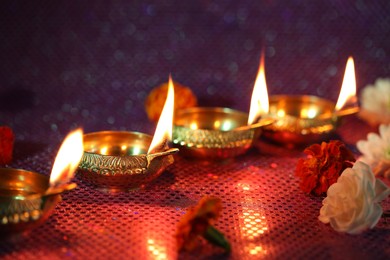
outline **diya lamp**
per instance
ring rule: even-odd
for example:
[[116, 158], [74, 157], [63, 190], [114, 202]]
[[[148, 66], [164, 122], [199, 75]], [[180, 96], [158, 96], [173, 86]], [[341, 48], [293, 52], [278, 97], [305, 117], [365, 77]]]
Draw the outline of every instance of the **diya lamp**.
[[0, 168], [0, 237], [5, 237], [12, 235], [30, 231], [45, 222], [51, 214], [58, 202], [61, 201], [61, 193], [75, 188], [76, 184], [68, 182], [73, 176], [83, 152], [82, 131], [79, 129], [69, 134], [64, 141], [59, 150], [52, 169], [50, 177], [32, 171], [10, 168]]
[[[275, 120], [270, 118], [265, 118], [259, 119], [263, 112], [266, 108], [260, 107], [263, 105], [268, 105], [268, 96], [260, 92], [267, 90], [259, 86], [265, 82], [264, 69], [262, 67], [255, 85], [252, 96], [249, 115], [246, 113], [228, 108], [214, 107], [197, 107], [180, 110], [175, 113], [173, 133], [173, 144], [181, 149], [181, 154], [190, 157], [210, 160], [231, 158], [245, 153], [261, 135], [262, 127], [270, 124]], [[264, 99], [265, 97], [267, 102], [262, 102], [258, 99]]]
[[172, 80], [170, 78], [167, 98], [153, 137], [144, 133], [124, 131], [105, 131], [89, 133], [84, 135], [84, 153], [78, 168], [77, 175], [84, 181], [93, 185], [99, 189], [105, 191], [119, 191], [137, 189], [145, 185], [156, 178], [170, 165], [174, 162], [172, 154], [176, 153], [179, 149], [175, 148], [169, 149], [168, 142], [171, 138], [172, 132], [172, 122], [174, 103], [174, 92]]
[[340, 123], [341, 119], [345, 116], [359, 112], [358, 102], [356, 94], [356, 83], [353, 58], [350, 57], [347, 63], [342, 86], [337, 103], [335, 105], [332, 101], [318, 97], [309, 95], [277, 95], [269, 97], [269, 108], [268, 115], [276, 120], [274, 123], [264, 127], [263, 137], [277, 143], [292, 147], [318, 142], [327, 138], [336, 130]]

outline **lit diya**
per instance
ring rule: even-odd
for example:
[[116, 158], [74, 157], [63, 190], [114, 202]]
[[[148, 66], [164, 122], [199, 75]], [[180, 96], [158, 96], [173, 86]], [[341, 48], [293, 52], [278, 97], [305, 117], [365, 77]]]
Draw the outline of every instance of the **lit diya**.
[[31, 171], [9, 168], [0, 168], [0, 237], [31, 230], [45, 222], [50, 215], [59, 201], [61, 201], [61, 192], [75, 188], [76, 184], [68, 182], [73, 176], [83, 153], [82, 130], [76, 130], [68, 135], [61, 146], [54, 163], [50, 177]]
[[[260, 106], [264, 104], [268, 105], [268, 96], [266, 92], [266, 88], [260, 88], [257, 86], [265, 82], [265, 77], [264, 68], [261, 66], [252, 95], [249, 115], [246, 113], [228, 108], [210, 107], [212, 108], [202, 107], [197, 107], [180, 110], [175, 113], [173, 133], [173, 144], [181, 149], [181, 154], [191, 157], [210, 160], [231, 158], [245, 153], [261, 135], [262, 127], [270, 124], [275, 120], [270, 118], [260, 118], [263, 113], [264, 108]], [[266, 102], [260, 102], [262, 98], [267, 98]]]
[[278, 143], [293, 147], [318, 142], [327, 138], [336, 130], [340, 123], [340, 120], [345, 116], [357, 113], [359, 110], [356, 92], [356, 83], [353, 59], [350, 57], [348, 60], [342, 86], [337, 103], [335, 104], [331, 101], [314, 96], [304, 95], [279, 95], [271, 96], [269, 100], [269, 111], [264, 111], [265, 114], [275, 119], [274, 123], [264, 127], [263, 137]]
[[170, 81], [167, 98], [153, 137], [144, 133], [134, 132], [105, 131], [84, 134], [84, 153], [80, 163], [77, 174], [80, 178], [102, 190], [114, 191], [119, 190], [130, 190], [142, 187], [157, 177], [170, 165], [174, 162], [172, 154], [176, 153], [179, 149], [175, 148], [169, 149], [168, 142], [171, 138], [172, 132], [172, 122], [174, 102], [174, 92], [171, 78]]

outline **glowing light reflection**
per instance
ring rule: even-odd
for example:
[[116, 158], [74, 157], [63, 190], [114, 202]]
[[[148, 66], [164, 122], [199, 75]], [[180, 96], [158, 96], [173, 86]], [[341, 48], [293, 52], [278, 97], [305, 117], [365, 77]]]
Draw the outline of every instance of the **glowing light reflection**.
[[222, 131], [227, 131], [231, 129], [232, 129], [232, 122], [228, 121], [224, 121], [226, 122], [223, 122], [222, 127], [221, 126]]
[[265, 233], [268, 229], [268, 225], [265, 216], [263, 215], [258, 211], [253, 210], [246, 207], [243, 207], [243, 213], [241, 217], [243, 222], [241, 229], [243, 236], [251, 240], [255, 239], [256, 238]]
[[140, 147], [135, 146], [134, 148], [133, 146], [133, 151], [131, 152], [135, 155], [137, 155], [141, 154], [142, 151]]
[[199, 129], [198, 128], [198, 126], [196, 122], [194, 122], [190, 124], [190, 128], [193, 130]]
[[152, 259], [160, 260], [165, 259], [167, 259], [167, 249], [160, 243], [154, 239], [147, 239], [147, 248], [151, 255], [150, 255]]
[[254, 243], [250, 243], [250, 245], [246, 246], [245, 249], [246, 249], [245, 251], [249, 252], [250, 255], [257, 255], [261, 254], [263, 255], [267, 254], [267, 250], [262, 247], [263, 246], [255, 245]]
[[277, 112], [277, 116], [279, 117], [283, 117], [287, 114], [286, 113], [283, 109], [279, 109]]
[[313, 108], [309, 108], [307, 109], [302, 109], [300, 112], [300, 117], [303, 118], [307, 118], [311, 119], [316, 117], [317, 113], [317, 109]]
[[266, 248], [258, 243], [260, 237], [267, 233], [269, 229], [268, 223], [265, 215], [263, 209], [256, 206], [259, 202], [253, 200], [250, 194], [258, 191], [258, 186], [255, 185], [248, 180], [238, 182], [236, 187], [242, 189], [243, 198], [241, 199], [242, 205], [242, 211], [239, 217], [240, 221], [239, 222], [240, 231], [241, 235], [247, 242], [243, 249], [246, 254], [255, 258], [248, 258], [251, 259], [257, 259], [262, 256], [267, 254], [268, 252]]
[[107, 155], [108, 147], [102, 147], [100, 150], [100, 154], [105, 155]]

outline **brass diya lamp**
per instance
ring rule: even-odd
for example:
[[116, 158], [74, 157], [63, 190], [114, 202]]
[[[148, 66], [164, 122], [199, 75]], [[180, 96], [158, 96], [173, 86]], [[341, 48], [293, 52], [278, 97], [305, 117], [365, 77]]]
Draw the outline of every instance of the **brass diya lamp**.
[[349, 58], [347, 64], [342, 86], [338, 100], [336, 104], [328, 100], [314, 96], [304, 95], [279, 95], [271, 96], [269, 100], [269, 110], [268, 115], [276, 120], [273, 124], [264, 127], [264, 137], [277, 143], [292, 147], [305, 145], [321, 141], [330, 137], [340, 124], [343, 117], [357, 113], [359, 109], [356, 94], [356, 85], [353, 59]]
[[49, 188], [49, 177], [35, 172], [18, 169], [8, 168], [0, 168], [0, 236], [29, 231], [44, 223], [52, 213], [56, 205], [61, 199], [61, 192], [75, 188], [76, 184], [69, 184], [60, 188], [47, 192]]
[[159, 176], [166, 168], [174, 162], [173, 154], [179, 150], [175, 148], [169, 149], [167, 142], [171, 138], [174, 97], [172, 80], [170, 78], [167, 98], [153, 137], [143, 133], [136, 132], [104, 131], [91, 133], [84, 135], [84, 153], [80, 163], [77, 175], [83, 180], [93, 185], [101, 190], [110, 191], [132, 190], [142, 187]]
[[179, 110], [175, 115], [172, 140], [174, 145], [180, 148], [181, 154], [190, 157], [205, 159], [224, 159], [240, 155], [246, 152], [253, 144], [255, 140], [257, 140], [261, 133], [261, 127], [268, 124], [272, 124], [273, 120], [262, 120], [255, 124], [247, 125], [248, 118], [248, 114], [235, 110], [227, 108], [209, 107], [196, 107], [188, 109]]
[[[68, 184], [66, 183], [72, 176], [82, 154], [71, 148], [79, 147], [82, 153], [82, 132], [79, 130], [68, 136], [62, 145], [56, 158], [50, 177], [31, 171], [9, 168], [0, 168], [0, 237], [6, 237], [24, 232], [28, 232], [42, 224], [47, 220], [53, 211], [56, 205], [61, 199], [61, 193], [75, 188], [76, 184], [72, 183]], [[77, 143], [71, 143], [76, 140]]]
[[270, 125], [274, 120], [268, 117], [264, 118], [261, 117], [264, 109], [261, 105], [268, 102], [261, 102], [262, 97], [267, 97], [266, 88], [259, 87], [265, 83], [264, 64], [264, 60], [262, 57], [261, 64], [254, 88], [251, 101], [249, 114], [228, 108], [208, 107], [199, 107], [191, 108], [179, 111], [175, 114], [173, 134], [173, 144], [181, 149], [183, 155], [207, 160], [231, 158], [245, 153], [261, 135], [263, 126]]
[[152, 136], [143, 133], [135, 132], [104, 131], [84, 134], [84, 153], [80, 163], [77, 174], [83, 180], [103, 190], [129, 190], [139, 188], [156, 178], [170, 165], [174, 162], [172, 154], [177, 152], [179, 149], [167, 149], [161, 152], [147, 153], [152, 141]]
[[275, 119], [274, 123], [264, 127], [263, 137], [278, 143], [290, 146], [299, 146], [317, 142], [324, 140], [330, 137], [340, 124], [342, 117], [359, 112], [359, 107], [352, 107], [335, 112], [335, 104], [328, 100], [314, 96], [304, 95], [290, 96], [292, 95], [276, 95], [270, 97], [269, 102], [270, 107], [269, 116]]

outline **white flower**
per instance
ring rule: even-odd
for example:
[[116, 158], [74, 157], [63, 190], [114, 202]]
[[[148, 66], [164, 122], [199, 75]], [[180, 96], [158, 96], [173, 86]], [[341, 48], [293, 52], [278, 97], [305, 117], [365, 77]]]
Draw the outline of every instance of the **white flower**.
[[336, 183], [332, 184], [327, 191], [327, 197], [323, 200], [319, 218], [323, 223], [329, 223], [336, 231], [345, 232], [352, 234], [357, 234], [369, 228], [373, 228], [379, 220], [383, 212], [379, 203], [390, 194], [390, 188], [385, 185], [381, 180], [375, 178], [369, 166], [363, 162], [357, 161], [352, 168], [345, 169]]
[[381, 123], [390, 123], [390, 78], [380, 78], [376, 80], [375, 85], [367, 85], [363, 90], [361, 94], [361, 105], [362, 109], [359, 115], [370, 123], [374, 125]]
[[375, 85], [367, 85], [363, 90], [361, 96], [361, 103], [363, 108], [369, 111], [381, 113], [390, 114], [390, 78], [378, 78], [375, 83]]
[[390, 178], [390, 125], [379, 125], [379, 135], [375, 133], [369, 133], [367, 136], [367, 140], [361, 140], [357, 142], [357, 148], [363, 155], [360, 160], [368, 164], [372, 167], [374, 174], [379, 176], [383, 175], [388, 178]]

